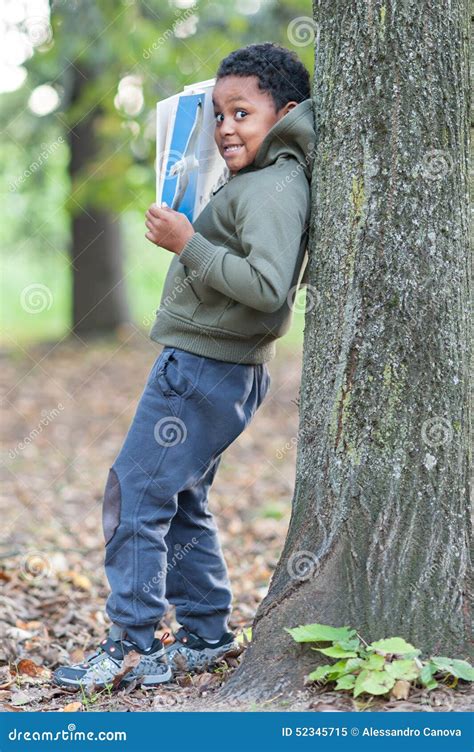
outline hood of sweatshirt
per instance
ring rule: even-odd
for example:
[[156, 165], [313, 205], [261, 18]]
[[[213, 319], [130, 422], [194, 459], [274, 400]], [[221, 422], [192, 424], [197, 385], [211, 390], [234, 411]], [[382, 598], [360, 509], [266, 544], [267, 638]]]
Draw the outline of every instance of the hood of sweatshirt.
[[260, 169], [276, 162], [278, 157], [287, 155], [295, 158], [303, 166], [306, 177], [311, 180], [316, 140], [313, 115], [313, 101], [309, 98], [298, 104], [272, 126], [261, 143], [251, 167]]

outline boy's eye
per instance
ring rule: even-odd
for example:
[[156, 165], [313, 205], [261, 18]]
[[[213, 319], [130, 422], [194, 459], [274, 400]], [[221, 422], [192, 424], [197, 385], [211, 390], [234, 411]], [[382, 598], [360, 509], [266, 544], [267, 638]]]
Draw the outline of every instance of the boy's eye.
[[[222, 115], [222, 113], [215, 113], [214, 115], [216, 119], [217, 122], [223, 122], [220, 119]], [[242, 110], [236, 110], [236, 113], [242, 113], [245, 115], [247, 114], [246, 111]], [[240, 119], [242, 118], [237, 118]]]

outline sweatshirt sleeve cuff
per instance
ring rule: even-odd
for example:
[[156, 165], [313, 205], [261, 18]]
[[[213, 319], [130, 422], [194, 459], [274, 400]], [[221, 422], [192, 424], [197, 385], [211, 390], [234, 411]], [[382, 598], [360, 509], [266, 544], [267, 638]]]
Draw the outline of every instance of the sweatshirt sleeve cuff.
[[196, 270], [200, 275], [203, 282], [207, 270], [213, 259], [215, 258], [218, 248], [211, 243], [198, 232], [195, 232], [193, 236], [188, 240], [183, 249], [179, 255], [179, 261], [190, 268]]

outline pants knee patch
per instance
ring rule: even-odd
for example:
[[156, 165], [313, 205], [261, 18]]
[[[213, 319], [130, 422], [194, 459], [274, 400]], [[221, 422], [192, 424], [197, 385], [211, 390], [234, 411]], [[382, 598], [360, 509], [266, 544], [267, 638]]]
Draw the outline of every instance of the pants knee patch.
[[120, 522], [121, 502], [121, 489], [119, 480], [115, 470], [111, 467], [108, 477], [104, 494], [103, 511], [102, 519], [103, 525], [103, 530], [106, 546], [113, 536]]

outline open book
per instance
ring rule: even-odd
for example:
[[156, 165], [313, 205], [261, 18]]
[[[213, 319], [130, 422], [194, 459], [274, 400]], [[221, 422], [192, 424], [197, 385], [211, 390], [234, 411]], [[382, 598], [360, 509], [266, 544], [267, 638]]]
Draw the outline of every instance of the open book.
[[185, 86], [183, 91], [157, 103], [156, 156], [156, 202], [159, 206], [164, 202], [171, 208], [185, 214], [192, 223], [211, 198], [213, 193], [230, 178], [230, 172], [214, 141], [215, 123], [212, 95], [215, 79], [212, 79]]

